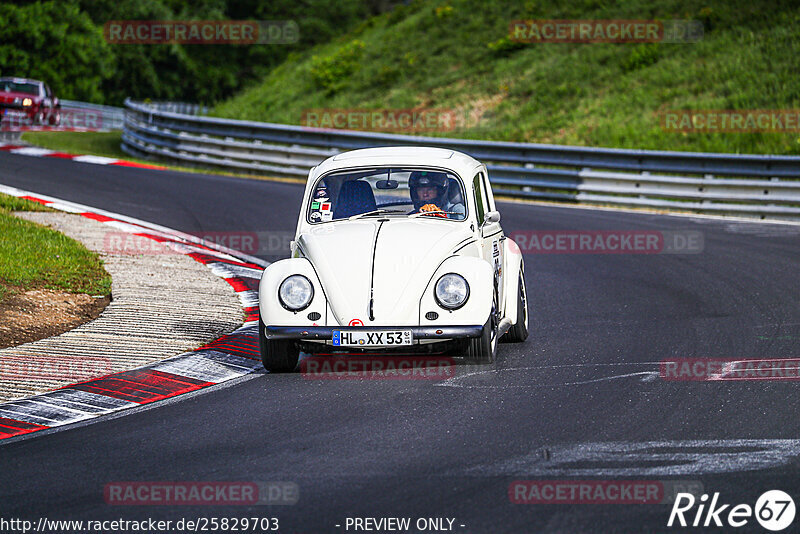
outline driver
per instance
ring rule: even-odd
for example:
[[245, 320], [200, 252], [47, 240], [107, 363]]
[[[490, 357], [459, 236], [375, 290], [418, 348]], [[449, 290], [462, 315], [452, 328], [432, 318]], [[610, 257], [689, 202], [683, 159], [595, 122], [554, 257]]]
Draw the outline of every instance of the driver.
[[411, 197], [414, 207], [413, 213], [428, 212], [445, 212], [438, 216], [454, 218], [465, 213], [464, 204], [453, 204], [448, 197], [450, 181], [445, 173], [426, 171], [413, 171], [409, 178], [409, 184]]

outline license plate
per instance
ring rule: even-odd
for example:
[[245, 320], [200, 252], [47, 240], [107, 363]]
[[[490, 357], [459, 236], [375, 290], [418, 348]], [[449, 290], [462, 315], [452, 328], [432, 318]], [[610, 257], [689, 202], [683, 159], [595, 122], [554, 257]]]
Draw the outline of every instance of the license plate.
[[382, 331], [351, 331], [344, 330], [340, 331], [333, 331], [332, 344], [336, 346], [364, 347], [395, 346], [411, 345], [413, 339], [412, 332], [408, 330]]

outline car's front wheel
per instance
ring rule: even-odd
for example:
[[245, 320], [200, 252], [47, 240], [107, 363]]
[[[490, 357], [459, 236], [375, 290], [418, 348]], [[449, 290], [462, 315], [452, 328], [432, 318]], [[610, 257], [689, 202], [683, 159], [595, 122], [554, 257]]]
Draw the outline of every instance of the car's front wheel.
[[265, 369], [271, 373], [278, 373], [291, 372], [296, 368], [299, 358], [299, 349], [294, 341], [288, 340], [268, 340], [265, 335], [265, 326], [259, 316], [259, 333], [260, 351], [263, 365]]
[[503, 337], [501, 341], [514, 343], [526, 341], [528, 335], [528, 323], [527, 300], [524, 277], [524, 273], [520, 271], [518, 290], [517, 319], [515, 323]]
[[496, 345], [496, 333], [493, 328], [491, 316], [482, 329], [482, 335], [478, 338], [470, 338], [467, 346], [465, 360], [471, 364], [489, 364], [494, 361], [494, 357]]

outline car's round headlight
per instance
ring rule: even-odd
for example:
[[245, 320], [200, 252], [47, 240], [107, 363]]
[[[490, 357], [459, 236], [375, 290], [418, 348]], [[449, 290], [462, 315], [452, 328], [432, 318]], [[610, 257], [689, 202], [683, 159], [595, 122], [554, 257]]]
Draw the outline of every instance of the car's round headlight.
[[280, 285], [278, 294], [281, 304], [286, 308], [292, 311], [299, 311], [307, 307], [311, 302], [314, 292], [312, 284], [305, 276], [299, 275], [292, 275], [285, 279]]
[[22, 105], [28, 107], [26, 106], [31, 106], [33, 102], [31, 98], [24, 98], [22, 102]]
[[464, 305], [469, 296], [469, 286], [466, 280], [463, 276], [454, 273], [450, 273], [442, 276], [437, 282], [435, 288], [435, 297], [438, 304], [443, 308], [450, 310], [454, 310], [459, 308]]

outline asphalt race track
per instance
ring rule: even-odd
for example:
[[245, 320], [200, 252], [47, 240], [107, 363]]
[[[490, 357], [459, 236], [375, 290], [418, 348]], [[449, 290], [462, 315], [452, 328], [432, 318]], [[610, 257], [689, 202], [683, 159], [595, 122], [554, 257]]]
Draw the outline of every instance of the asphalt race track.
[[[0, 504], [4, 517], [95, 520], [124, 518], [279, 517], [281, 533], [344, 532], [347, 517], [454, 517], [453, 531], [468, 533], [689, 531], [667, 528], [669, 504], [512, 504], [508, 487], [514, 480], [676, 480], [700, 482], [707, 494], [720, 493], [720, 502], [752, 505], [765, 490], [780, 489], [800, 498], [800, 398], [797, 380], [671, 381], [659, 377], [659, 361], [669, 358], [787, 358], [800, 356], [800, 227], [506, 203], [500, 203], [504, 232], [535, 230], [690, 230], [702, 232], [705, 250], [697, 254], [528, 254], [525, 261], [532, 333], [523, 345], [500, 345], [497, 367], [464, 369], [452, 380], [309, 380], [299, 375], [255, 375], [131, 413], [0, 445]], [[0, 153], [0, 183], [120, 213], [187, 232], [294, 231], [303, 189], [301, 185], [207, 175], [112, 167]], [[290, 481], [300, 485], [299, 502], [292, 506], [223, 507], [113, 506], [104, 503], [103, 486], [114, 481]], [[763, 531], [753, 519], [742, 531]]]

